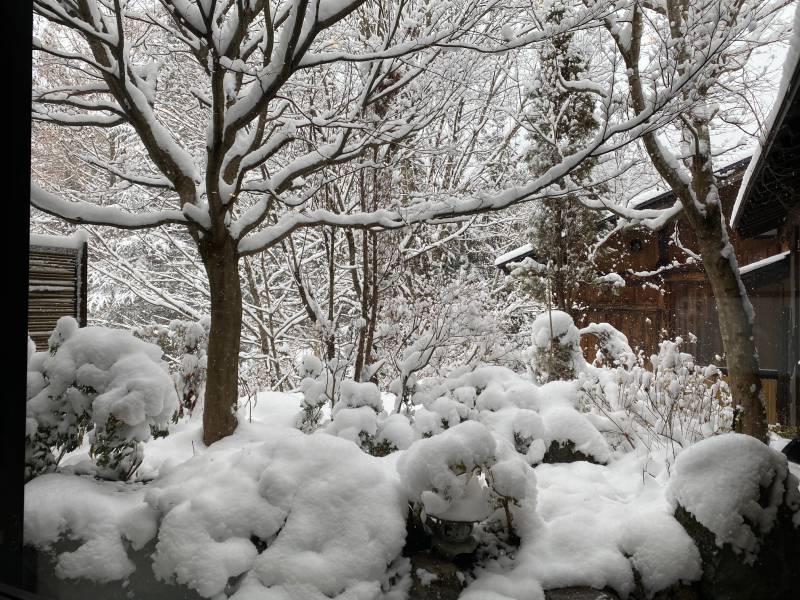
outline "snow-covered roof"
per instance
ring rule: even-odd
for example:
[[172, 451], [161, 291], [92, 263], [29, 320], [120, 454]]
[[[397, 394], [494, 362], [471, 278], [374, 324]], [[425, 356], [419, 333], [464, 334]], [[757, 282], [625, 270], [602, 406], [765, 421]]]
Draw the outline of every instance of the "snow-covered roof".
[[[649, 192], [640, 195], [631, 200], [631, 208], [640, 209], [651, 207], [665, 201], [669, 202], [674, 195], [671, 190], [666, 190], [662, 187], [658, 186]], [[725, 180], [740, 173], [742, 168], [752, 159], [749, 155], [745, 157], [736, 159], [715, 170], [716, 177], [721, 180]]]
[[783, 260], [788, 258], [790, 251], [785, 251], [777, 254], [741, 267], [739, 271], [741, 276], [758, 270], [782, 261]]
[[77, 249], [81, 248], [88, 238], [87, 234], [84, 230], [80, 230], [68, 235], [61, 235], [39, 234], [30, 233], [29, 245], [60, 248], [68, 248]]
[[531, 244], [528, 243], [510, 251], [496, 258], [495, 262], [495, 266], [500, 266], [514, 260], [515, 259], [520, 258], [529, 253], [533, 252], [533, 248]]
[[730, 218], [730, 226], [735, 229], [739, 226], [753, 186], [762, 168], [776, 135], [800, 85], [800, 9], [799, 5], [795, 10], [792, 39], [786, 57], [782, 73], [781, 81], [773, 108], [764, 123], [760, 135], [760, 141], [755, 150], [751, 161], [744, 175]]

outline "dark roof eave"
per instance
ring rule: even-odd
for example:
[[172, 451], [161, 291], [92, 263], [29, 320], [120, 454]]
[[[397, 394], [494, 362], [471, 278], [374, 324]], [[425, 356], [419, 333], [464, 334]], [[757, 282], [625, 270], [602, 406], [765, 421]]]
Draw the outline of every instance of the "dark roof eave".
[[794, 104], [800, 82], [800, 61], [798, 61], [786, 91], [781, 101], [781, 106], [762, 146], [762, 150], [754, 167], [746, 183], [746, 187], [743, 193], [743, 201], [742, 205], [735, 215], [730, 227], [735, 230], [740, 228], [742, 219], [746, 212], [754, 189], [761, 177], [771, 152], [777, 136], [783, 125], [787, 115]]

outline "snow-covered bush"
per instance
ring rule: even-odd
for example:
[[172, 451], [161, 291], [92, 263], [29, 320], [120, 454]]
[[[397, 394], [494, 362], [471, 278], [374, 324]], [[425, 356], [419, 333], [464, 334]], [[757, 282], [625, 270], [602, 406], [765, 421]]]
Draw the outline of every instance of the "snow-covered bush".
[[301, 381], [299, 387], [303, 395], [302, 411], [298, 418], [297, 427], [306, 433], [311, 433], [321, 425], [323, 413], [323, 408], [327, 405], [331, 410], [340, 403], [342, 395], [342, 385], [346, 380], [352, 366], [355, 347], [351, 344], [346, 344], [338, 348], [336, 355], [332, 358], [321, 359], [314, 355], [309, 353], [303, 355], [296, 368]]
[[127, 480], [132, 476], [142, 461], [142, 445], [152, 434], [165, 431], [169, 420], [177, 408], [176, 392], [158, 347], [133, 337], [129, 332], [101, 327], [80, 328], [73, 317], [61, 317], [49, 340], [49, 352], [32, 353], [28, 365], [26, 448], [26, 477], [31, 477], [54, 468], [65, 454], [78, 448], [87, 432], [91, 444], [90, 453], [96, 464], [98, 474], [107, 478]]
[[300, 389], [303, 395], [301, 406], [301, 411], [297, 419], [297, 428], [306, 433], [311, 433], [320, 426], [322, 417], [322, 410], [328, 399], [326, 392], [328, 388], [328, 374], [321, 360], [310, 354], [305, 354], [298, 367], [298, 373], [301, 378]]
[[429, 438], [417, 441], [398, 459], [397, 468], [410, 501], [427, 514], [442, 519], [454, 521], [481, 521], [490, 515], [488, 490], [479, 476], [496, 462], [495, 456], [496, 442], [490, 431], [479, 422], [469, 421], [455, 426]]
[[170, 363], [180, 401], [178, 411], [175, 416], [176, 421], [186, 414], [191, 415], [204, 395], [206, 378], [208, 337], [210, 328], [210, 319], [206, 317], [198, 321], [174, 320], [167, 325], [151, 324], [134, 330], [134, 335], [159, 346]]
[[325, 430], [329, 433], [353, 441], [366, 452], [374, 456], [385, 456], [398, 449], [389, 438], [383, 436], [379, 441], [377, 437], [379, 421], [386, 418], [378, 387], [370, 382], [357, 382], [350, 380], [346, 380], [340, 383], [340, 393], [339, 400], [332, 410], [332, 421], [326, 425]]
[[579, 331], [581, 337], [589, 335], [594, 337], [598, 347], [595, 359], [592, 364], [598, 366], [631, 368], [636, 365], [639, 358], [632, 350], [626, 336], [608, 323], [591, 323]]
[[580, 333], [569, 314], [562, 311], [553, 310], [542, 313], [537, 317], [532, 325], [533, 357], [533, 366], [537, 379], [542, 383], [555, 380], [570, 380], [576, 378], [577, 374], [583, 370], [586, 364], [580, 346]]
[[441, 520], [479, 522], [489, 518], [497, 509], [502, 511], [502, 518], [509, 533], [514, 531], [514, 512], [523, 505], [530, 511], [534, 510], [536, 484], [533, 470], [527, 461], [514, 447], [513, 443], [482, 423], [470, 419], [416, 442], [399, 458], [397, 467], [415, 512], [423, 522], [429, 515]]
[[[640, 356], [632, 366], [626, 359], [624, 364], [613, 368], [591, 369], [580, 376], [581, 398], [584, 409], [599, 416], [607, 422], [609, 435], [617, 437], [617, 444], [632, 446], [639, 442], [651, 450], [654, 446], [670, 448], [674, 457], [679, 449], [716, 434], [733, 431], [735, 415], [729, 390], [716, 365], [698, 366], [692, 355], [681, 350], [683, 340], [679, 337], [659, 343], [659, 353], [650, 357], [652, 368], [648, 370]], [[629, 358], [631, 354], [622, 353]]]
[[543, 439], [547, 454], [544, 458], [546, 462], [570, 462], [575, 459], [582, 460], [589, 460], [602, 464], [607, 463], [611, 453], [608, 443], [600, 432], [584, 414], [569, 406], [549, 407], [541, 412], [545, 427]]
[[523, 457], [504, 440], [498, 440], [497, 449], [497, 462], [484, 472], [486, 481], [489, 487], [489, 494], [495, 509], [501, 509], [507, 530], [510, 534], [515, 532], [516, 513], [522, 508], [524, 513], [529, 517], [534, 514], [536, 497], [536, 479], [533, 469]]

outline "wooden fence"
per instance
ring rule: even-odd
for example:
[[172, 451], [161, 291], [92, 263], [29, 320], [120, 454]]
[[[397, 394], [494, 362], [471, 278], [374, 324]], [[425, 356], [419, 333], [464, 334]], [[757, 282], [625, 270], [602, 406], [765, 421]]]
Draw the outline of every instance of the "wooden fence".
[[46, 236], [31, 234], [29, 252], [28, 329], [29, 335], [36, 344], [38, 350], [46, 350], [48, 339], [59, 318], [67, 314], [77, 319], [81, 326], [85, 326], [87, 318], [87, 268], [88, 246], [86, 242], [72, 237]]

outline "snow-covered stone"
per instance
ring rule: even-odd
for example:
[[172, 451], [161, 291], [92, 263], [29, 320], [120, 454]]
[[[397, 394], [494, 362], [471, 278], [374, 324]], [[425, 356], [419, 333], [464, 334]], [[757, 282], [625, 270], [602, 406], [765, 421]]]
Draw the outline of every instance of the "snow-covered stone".
[[783, 503], [793, 511], [795, 527], [800, 527], [800, 496], [797, 479], [788, 472], [786, 457], [753, 437], [730, 432], [701, 441], [680, 454], [675, 463], [675, 474], [668, 485], [668, 493], [673, 502], [687, 511], [702, 525], [715, 535], [717, 545], [730, 544], [735, 550], [743, 552], [749, 561], [755, 560], [763, 535], [769, 533], [775, 524], [779, 508]]

